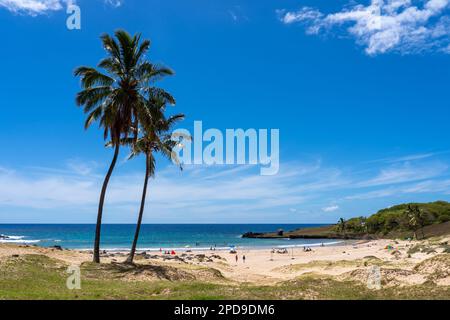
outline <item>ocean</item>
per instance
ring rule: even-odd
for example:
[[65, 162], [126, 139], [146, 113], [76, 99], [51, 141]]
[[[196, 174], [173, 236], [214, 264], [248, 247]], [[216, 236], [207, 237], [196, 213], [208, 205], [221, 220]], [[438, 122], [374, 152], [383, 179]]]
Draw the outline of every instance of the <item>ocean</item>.
[[[233, 246], [245, 248], [264, 248], [302, 246], [317, 246], [323, 243], [329, 245], [339, 243], [335, 240], [325, 239], [250, 239], [242, 238], [241, 235], [246, 232], [271, 232], [280, 229], [288, 231], [300, 228], [319, 226], [319, 224], [144, 224], [141, 228], [138, 249], [147, 251], [163, 249], [173, 249], [184, 250], [188, 248], [201, 250], [215, 247], [219, 250], [225, 250]], [[34, 245], [48, 247], [57, 245], [69, 249], [91, 249], [93, 245], [95, 225], [87, 224], [0, 224], [0, 243], [10, 243]], [[104, 224], [102, 228], [101, 248], [105, 250], [126, 250], [130, 248], [136, 226], [132, 224]]]

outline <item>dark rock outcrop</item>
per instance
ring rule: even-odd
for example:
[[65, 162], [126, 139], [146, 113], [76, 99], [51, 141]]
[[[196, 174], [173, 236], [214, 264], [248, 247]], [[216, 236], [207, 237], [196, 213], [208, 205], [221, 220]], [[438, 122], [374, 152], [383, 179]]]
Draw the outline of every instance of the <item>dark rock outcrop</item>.
[[251, 232], [247, 232], [242, 235], [243, 238], [257, 238], [264, 235], [264, 233], [257, 233]]

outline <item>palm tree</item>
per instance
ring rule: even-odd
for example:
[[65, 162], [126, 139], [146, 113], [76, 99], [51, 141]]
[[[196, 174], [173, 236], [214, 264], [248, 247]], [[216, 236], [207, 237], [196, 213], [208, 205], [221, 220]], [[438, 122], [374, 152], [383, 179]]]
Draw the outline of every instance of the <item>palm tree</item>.
[[107, 53], [107, 57], [101, 60], [97, 67], [103, 71], [94, 68], [84, 66], [76, 68], [74, 75], [80, 77], [82, 89], [77, 95], [76, 102], [78, 106], [82, 106], [87, 116], [85, 124], [85, 130], [94, 122], [98, 121], [100, 125], [104, 130], [104, 139], [110, 138], [111, 144], [114, 148], [114, 156], [104, 180], [100, 195], [95, 235], [93, 262], [100, 263], [100, 237], [104, 200], [108, 184], [116, 163], [119, 152], [121, 139], [133, 134], [133, 140], [137, 141], [139, 118], [139, 114], [145, 112], [145, 105], [146, 97], [153, 92], [157, 92], [166, 97], [167, 101], [174, 100], [171, 96], [162, 90], [148, 85], [153, 81], [167, 75], [174, 74], [170, 69], [155, 65], [145, 60], [145, 55], [149, 49], [151, 43], [147, 40], [142, 40], [139, 34], [132, 36], [124, 30], [117, 30], [114, 38], [106, 34], [101, 36], [103, 46]]
[[342, 218], [341, 217], [338, 223], [338, 227], [341, 233], [342, 232], [344, 235], [345, 237], [346, 225], [346, 221]]
[[414, 239], [417, 239], [417, 230], [421, 229], [422, 237], [422, 239], [425, 238], [423, 228], [425, 225], [425, 215], [419, 207], [420, 206], [414, 205], [408, 205], [408, 207], [405, 212], [407, 216], [409, 228], [413, 230], [414, 235]]
[[[165, 107], [167, 100], [160, 96], [151, 99], [148, 104], [148, 111], [147, 116], [143, 115], [146, 121], [142, 120], [142, 131], [143, 135], [132, 146], [132, 151], [130, 159], [140, 154], [144, 154], [146, 158], [146, 167], [141, 202], [135, 234], [130, 252], [126, 262], [132, 264], [135, 254], [145, 207], [145, 203], [149, 178], [154, 176], [156, 167], [155, 158], [155, 154], [159, 152], [164, 156], [178, 164], [180, 164], [178, 159], [172, 150], [180, 143], [172, 139], [171, 130], [173, 125], [184, 118], [184, 115], [180, 114], [172, 116], [166, 119], [164, 115]], [[125, 141], [125, 143], [130, 143], [130, 141]]]

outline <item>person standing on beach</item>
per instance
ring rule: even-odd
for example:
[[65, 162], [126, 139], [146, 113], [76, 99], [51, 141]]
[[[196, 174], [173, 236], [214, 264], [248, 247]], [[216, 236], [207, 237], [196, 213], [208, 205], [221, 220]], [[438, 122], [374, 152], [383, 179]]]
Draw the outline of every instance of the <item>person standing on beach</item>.
[[243, 256], [242, 260], [243, 258], [243, 263], [245, 263], [246, 258], [244, 254]]
[[238, 257], [237, 253], [235, 257], [236, 263], [238, 263]]

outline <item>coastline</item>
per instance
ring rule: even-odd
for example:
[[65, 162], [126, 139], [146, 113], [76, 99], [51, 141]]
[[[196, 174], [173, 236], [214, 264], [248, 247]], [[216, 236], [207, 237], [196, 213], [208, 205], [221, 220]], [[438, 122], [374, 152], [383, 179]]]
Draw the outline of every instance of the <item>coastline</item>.
[[[298, 239], [294, 240], [288, 239], [252, 239], [244, 238], [243, 235], [250, 230], [261, 232], [272, 230], [280, 227], [287, 228], [306, 228], [320, 225], [304, 224], [237, 224], [231, 225], [207, 224], [175, 225], [143, 224], [138, 245], [138, 250], [153, 251], [161, 249], [183, 251], [187, 248], [198, 250], [208, 250], [211, 246], [221, 250], [227, 250], [231, 247], [243, 247], [252, 249], [263, 248], [276, 248], [296, 246], [317, 246], [323, 242], [326, 244], [335, 241], [331, 239], [314, 239], [310, 240]], [[0, 243], [10, 243], [51, 247], [56, 245], [65, 248], [80, 250], [88, 250], [93, 248], [95, 225], [22, 225], [18, 224], [0, 225]], [[132, 236], [135, 226], [131, 224], [127, 225], [118, 224], [114, 225], [103, 225], [102, 234], [102, 250], [114, 251], [127, 250], [131, 247]]]
[[[0, 299], [22, 298], [65, 299], [270, 299], [404, 299], [424, 298], [450, 299], [450, 236], [420, 241], [397, 241], [393, 240], [347, 241], [338, 245], [312, 247], [307, 253], [301, 248], [293, 248], [284, 253], [273, 252], [269, 249], [259, 248], [255, 249], [245, 248], [237, 249], [237, 255], [224, 250], [196, 250], [165, 254], [161, 252], [140, 251], [136, 255], [134, 264], [124, 263], [129, 251], [101, 251], [101, 264], [92, 264], [92, 254], [87, 250], [73, 250], [58, 248], [45, 248], [32, 245], [0, 244]], [[66, 289], [67, 268], [75, 266], [81, 270], [81, 291], [71, 291]], [[379, 269], [382, 288], [374, 290], [367, 287], [367, 282], [374, 267]]]
[[[352, 240], [339, 240], [331, 242], [320, 242], [308, 244], [283, 245], [269, 246], [259, 245], [261, 246], [232, 246], [234, 248], [238, 250], [259, 250], [266, 251], [272, 249], [289, 249], [293, 248], [314, 247], [326, 247], [344, 245], [347, 243], [354, 242], [365, 241], [363, 240]], [[150, 252], [171, 251], [173, 250], [177, 252], [198, 252], [202, 253], [207, 252], [213, 252], [218, 251], [222, 252], [226, 251], [230, 251], [231, 246], [225, 246], [220, 247], [163, 247], [159, 248], [155, 247], [137, 247], [136, 252]], [[129, 248], [101, 248], [101, 251], [116, 253], [125, 253], [129, 251]], [[93, 248], [62, 248], [68, 250], [89, 252]], [[42, 248], [52, 248], [52, 246], [48, 247], [42, 246]], [[37, 243], [36, 246], [41, 247]]]
[[[362, 240], [355, 240], [349, 239], [345, 240], [341, 239], [336, 239], [336, 241], [308, 243], [298, 244], [275, 245], [271, 246], [267, 245], [236, 245], [213, 247], [215, 246], [205, 246], [193, 247], [189, 246], [181, 247], [177, 246], [151, 247], [137, 247], [136, 251], [141, 252], [145, 251], [152, 252], [157, 252], [167, 250], [173, 250], [182, 252], [191, 251], [201, 252], [208, 251], [228, 251], [232, 248], [250, 250], [266, 250], [274, 248], [277, 249], [284, 249], [310, 247], [325, 247], [342, 245], [351, 241], [356, 242]], [[49, 248], [60, 247], [65, 250], [82, 251], [91, 251], [92, 247], [77, 247], [69, 248], [58, 245], [40, 245], [40, 240], [0, 240], [0, 244], [8, 245], [33, 246], [43, 248]], [[114, 252], [126, 252], [130, 247], [101, 247], [101, 251]], [[326, 241], [331, 239], [322, 239]]]
[[[232, 254], [227, 250], [211, 250], [203, 248], [190, 248], [190, 251], [178, 251], [174, 254], [165, 254], [157, 250], [138, 250], [136, 264], [158, 264], [181, 265], [190, 264], [218, 269], [227, 279], [240, 282], [260, 283], [273, 284], [285, 280], [291, 280], [305, 273], [316, 273], [320, 275], [337, 275], [355, 270], [357, 266], [361, 265], [363, 260], [371, 257], [378, 263], [385, 264], [392, 268], [402, 266], [412, 270], [414, 265], [444, 252], [439, 243], [450, 243], [450, 237], [437, 240], [411, 241], [396, 241], [384, 239], [378, 240], [364, 240], [358, 241], [350, 240], [337, 244], [325, 246], [311, 246], [311, 252], [305, 252], [302, 247], [293, 247], [288, 249], [286, 253], [282, 254], [267, 248], [236, 248], [238, 258], [238, 262], [235, 261], [236, 254]], [[0, 260], [16, 255], [40, 254], [72, 264], [80, 265], [91, 262], [92, 256], [90, 250], [77, 250], [58, 248], [46, 248], [32, 245], [0, 244]], [[102, 262], [106, 264], [123, 262], [127, 258], [128, 250], [101, 250]], [[415, 246], [433, 246], [434, 250], [427, 253], [418, 251], [411, 255], [407, 253]], [[324, 267], [323, 262], [337, 265], [332, 268]], [[198, 256], [204, 257], [206, 261], [194, 261]], [[247, 256], [245, 263], [241, 260], [243, 255]], [[309, 266], [304, 268], [296, 268], [300, 265]], [[348, 265], [342, 262], [353, 262]], [[450, 286], [450, 276], [447, 280]]]

